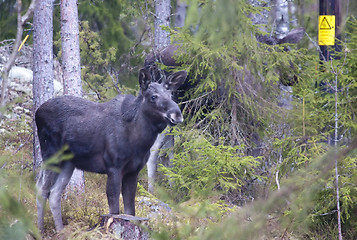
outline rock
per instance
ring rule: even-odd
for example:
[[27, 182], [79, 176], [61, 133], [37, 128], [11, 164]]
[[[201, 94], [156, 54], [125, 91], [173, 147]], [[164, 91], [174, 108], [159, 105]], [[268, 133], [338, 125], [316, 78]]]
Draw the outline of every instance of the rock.
[[63, 95], [63, 85], [60, 83], [62, 82], [60, 82], [55, 79], [54, 78], [53, 84], [54, 82], [54, 95], [57, 96]]
[[[15, 66], [11, 68], [9, 74], [8, 85], [8, 96], [9, 102], [14, 102], [15, 99], [20, 98], [20, 101], [15, 100], [15, 105], [12, 109], [11, 114], [4, 114], [3, 118], [4, 117], [8, 119], [21, 119], [22, 115], [31, 120], [32, 106], [32, 94], [33, 78], [33, 74], [32, 70], [23, 67]], [[63, 84], [55, 79], [61, 79], [60, 77], [58, 78], [55, 77], [53, 81], [54, 83], [54, 96], [63, 95]]]
[[25, 93], [29, 95], [32, 94], [32, 88], [33, 74], [32, 70], [31, 70], [21, 67], [13, 66], [15, 67], [12, 67], [9, 73], [9, 89], [13, 91], [21, 92]]
[[[32, 70], [30, 70], [26, 68], [14, 66], [10, 71], [9, 74], [9, 87], [10, 91], [22, 92], [31, 96], [32, 92], [33, 74]], [[56, 78], [53, 80], [54, 84], [54, 96], [63, 95], [63, 87], [61, 82], [59, 82]]]
[[168, 204], [165, 203], [161, 201], [157, 200], [153, 200], [147, 197], [141, 197], [139, 201], [139, 205], [140, 204], [144, 205], [149, 206], [151, 211], [156, 213], [165, 212], [170, 212], [171, 210], [171, 209]]

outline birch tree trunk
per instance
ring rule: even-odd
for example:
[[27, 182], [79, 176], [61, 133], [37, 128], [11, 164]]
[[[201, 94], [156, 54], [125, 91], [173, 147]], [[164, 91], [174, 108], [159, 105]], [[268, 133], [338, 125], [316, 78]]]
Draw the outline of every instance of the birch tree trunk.
[[[154, 45], [154, 49], [157, 50], [162, 49], [170, 44], [170, 40], [169, 33], [161, 28], [164, 26], [169, 27], [170, 23], [171, 7], [170, 0], [155, 0], [155, 22]], [[148, 160], [147, 166], [148, 172], [148, 191], [153, 194], [154, 191], [154, 186], [156, 175], [159, 153], [158, 155], [160, 149], [164, 144], [166, 131], [163, 131], [158, 137], [150, 151], [151, 151], [150, 156]], [[166, 136], [169, 137], [174, 137], [172, 136]]]
[[169, 45], [170, 44], [170, 40], [169, 33], [161, 28], [162, 26], [169, 27], [170, 23], [171, 8], [170, 1], [171, 0], [156, 0], [155, 3], [155, 33], [154, 37], [155, 41], [155, 47], [156, 49], [160, 49]]
[[[49, 99], [53, 97], [54, 92], [53, 79], [54, 75], [53, 70], [53, 0], [36, 0], [35, 3], [33, 23], [34, 30], [33, 35], [33, 114], [37, 110], [39, 106]], [[34, 169], [35, 171], [42, 163], [40, 148], [35, 121], [33, 121], [33, 133]]]
[[[77, 0], [61, 0], [61, 32], [62, 54], [63, 78], [64, 94], [72, 95], [81, 97], [82, 95], [81, 73], [80, 58], [79, 35], [79, 24], [78, 17]], [[84, 191], [84, 174], [82, 170], [75, 169], [73, 173], [72, 177], [68, 185], [67, 190], [74, 192], [80, 193]]]
[[61, 31], [62, 53], [62, 59], [64, 86], [64, 94], [67, 94], [82, 97], [81, 71], [80, 60], [79, 35], [79, 25], [78, 17], [77, 0], [61, 0]]

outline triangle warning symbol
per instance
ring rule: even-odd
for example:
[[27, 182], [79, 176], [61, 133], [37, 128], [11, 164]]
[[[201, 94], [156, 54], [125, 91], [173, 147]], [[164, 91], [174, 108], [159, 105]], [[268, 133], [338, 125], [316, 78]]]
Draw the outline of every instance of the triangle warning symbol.
[[327, 30], [328, 30], [332, 29], [329, 23], [328, 22], [327, 18], [325, 17], [324, 17], [321, 22], [320, 25], [320, 29]]

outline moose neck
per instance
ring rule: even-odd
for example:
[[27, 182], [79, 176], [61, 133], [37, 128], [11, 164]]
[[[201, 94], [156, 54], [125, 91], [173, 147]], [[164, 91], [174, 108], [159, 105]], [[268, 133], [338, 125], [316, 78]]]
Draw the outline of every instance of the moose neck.
[[131, 138], [133, 142], [138, 142], [145, 147], [150, 148], [156, 139], [158, 134], [162, 132], [166, 128], [167, 124], [166, 122], [158, 122], [154, 120], [146, 114], [145, 109], [144, 97], [140, 94], [136, 97], [128, 95], [123, 101], [121, 108], [121, 117], [127, 124], [128, 129], [131, 133]]
[[137, 125], [143, 126], [143, 132], [152, 133], [150, 134], [155, 134], [155, 137], [165, 129], [167, 125], [166, 121], [158, 121], [149, 116], [145, 110], [145, 105], [144, 101], [142, 101], [137, 113], [137, 121], [139, 121]]

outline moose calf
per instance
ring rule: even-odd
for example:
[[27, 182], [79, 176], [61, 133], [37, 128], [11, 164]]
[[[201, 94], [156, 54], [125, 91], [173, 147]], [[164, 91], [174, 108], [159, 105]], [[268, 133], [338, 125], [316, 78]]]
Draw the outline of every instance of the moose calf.
[[61, 168], [61, 172], [54, 172], [48, 169], [41, 170], [37, 184], [39, 194], [37, 199], [38, 219], [38, 227], [42, 232], [44, 221], [44, 206], [47, 199], [55, 222], [56, 232], [64, 228], [61, 215], [61, 196], [72, 175], [74, 168], [96, 173], [107, 174], [107, 182], [106, 191], [110, 214], [119, 214], [119, 196], [122, 192], [124, 204], [124, 214], [135, 215], [135, 197], [138, 173], [146, 163], [150, 154], [150, 149], [159, 134], [164, 130], [167, 125], [175, 125], [183, 121], [182, 114], [178, 106], [171, 98], [171, 91], [175, 90], [181, 86], [188, 74], [184, 71], [176, 72], [160, 83], [151, 82], [151, 76], [146, 70], [140, 69], [139, 76], [140, 92], [138, 96], [128, 95], [119, 95], [107, 103], [96, 103], [72, 96], [63, 96], [54, 98], [41, 105], [35, 114], [35, 118], [44, 163], [64, 146], [68, 146], [68, 150], [73, 156], [72, 160], [62, 161], [56, 165]]

